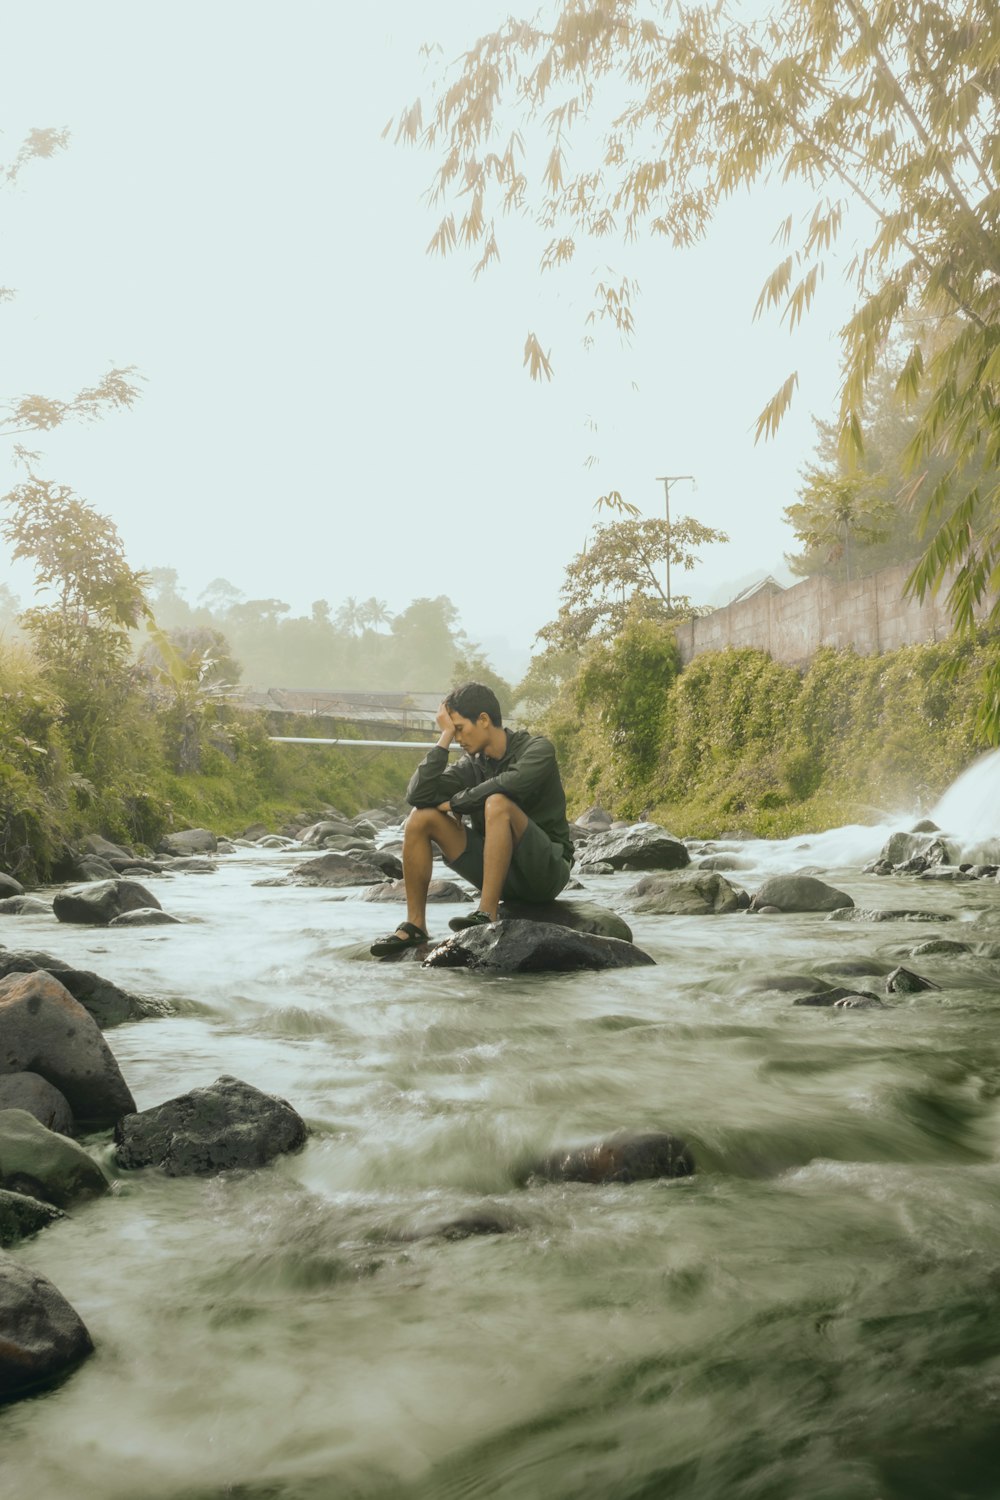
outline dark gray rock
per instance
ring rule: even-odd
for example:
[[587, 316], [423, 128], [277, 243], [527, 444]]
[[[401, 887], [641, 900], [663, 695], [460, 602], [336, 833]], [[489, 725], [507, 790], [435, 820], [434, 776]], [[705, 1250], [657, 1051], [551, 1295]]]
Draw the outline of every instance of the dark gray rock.
[[0, 954], [0, 979], [12, 973], [27, 973], [43, 970], [53, 975], [90, 1014], [102, 1030], [130, 1021], [157, 1017], [172, 1014], [172, 1007], [164, 1000], [138, 996], [123, 990], [110, 981], [90, 971], [79, 970], [44, 952], [21, 952], [2, 950]]
[[286, 1101], [230, 1076], [223, 1076], [207, 1087], [196, 1089], [143, 1112], [127, 1114], [115, 1127], [116, 1161], [124, 1169], [158, 1166], [169, 1176], [205, 1175], [227, 1170], [259, 1167], [280, 1154], [298, 1150], [304, 1145], [307, 1133], [304, 1121]]
[[933, 881], [957, 883], [970, 881], [975, 878], [972, 874], [953, 866], [941, 864], [927, 869], [919, 873], [919, 880], [927, 882]]
[[594, 876], [611, 874], [615, 873], [615, 867], [609, 863], [598, 861], [585, 865], [581, 864], [577, 866], [580, 873], [589, 876]]
[[189, 829], [168, 834], [163, 837], [157, 847], [157, 851], [168, 855], [187, 856], [215, 852], [217, 848], [217, 839], [215, 834], [205, 829]]
[[870, 909], [854, 907], [850, 909], [832, 911], [827, 920], [832, 921], [880, 922], [889, 921], [932, 922], [944, 922], [956, 920], [954, 916], [946, 913], [930, 912], [908, 909]]
[[34, 1197], [62, 1209], [77, 1201], [102, 1195], [108, 1191], [110, 1183], [97, 1163], [77, 1142], [47, 1129], [32, 1114], [20, 1109], [0, 1110], [0, 1187]]
[[14, 916], [51, 914], [51, 907], [49, 903], [34, 897], [24, 895], [22, 896], [12, 896], [0, 899], [0, 914]]
[[737, 893], [723, 875], [700, 866], [696, 869], [677, 873], [653, 873], [644, 876], [625, 893], [633, 900], [633, 908], [636, 912], [663, 915], [712, 915], [732, 913], [740, 909]]
[[831, 1007], [840, 1006], [842, 1002], [863, 1000], [878, 1005], [882, 1004], [878, 997], [869, 991], [839, 986], [801, 995], [792, 1002], [795, 1006], [813, 1007]]
[[265, 825], [258, 822], [251, 825], [242, 832], [241, 839], [253, 842], [259, 839], [269, 836], [271, 830]]
[[84, 854], [98, 857], [107, 861], [114, 859], [131, 859], [135, 857], [132, 851], [95, 833], [85, 835], [80, 848]]
[[32, 1072], [0, 1074], [0, 1110], [16, 1109], [26, 1111], [50, 1131], [69, 1136], [73, 1134], [73, 1115], [67, 1100], [57, 1088], [39, 1075]]
[[[435, 879], [430, 882], [427, 894], [428, 903], [459, 903], [468, 904], [471, 899], [469, 891], [453, 880], [445, 879]], [[405, 891], [403, 881], [398, 878], [379, 885], [373, 885], [365, 889], [360, 899], [368, 902], [405, 904]]]
[[582, 1146], [553, 1153], [530, 1168], [529, 1177], [555, 1181], [575, 1181], [595, 1184], [620, 1183], [689, 1176], [695, 1171], [694, 1159], [686, 1143], [665, 1132], [634, 1133], [618, 1132], [610, 1137]]
[[13, 877], [0, 871], [0, 898], [23, 896], [25, 892], [23, 885]]
[[613, 869], [644, 870], [653, 869], [664, 870], [685, 868], [690, 862], [690, 855], [685, 845], [662, 828], [652, 824], [640, 824], [595, 835], [590, 838], [582, 851], [579, 862], [581, 873], [598, 864], [609, 864]]
[[930, 819], [922, 819], [915, 823], [910, 831], [912, 834], [929, 833], [935, 833], [940, 832], [939, 826]]
[[11, 974], [0, 981], [0, 1074], [34, 1072], [49, 1081], [65, 1096], [79, 1125], [102, 1129], [135, 1109], [134, 1100], [95, 1020], [56, 978], [44, 971]]
[[167, 913], [160, 908], [138, 908], [118, 915], [108, 924], [109, 928], [134, 927], [180, 924], [181, 919]]
[[355, 833], [369, 840], [374, 840], [382, 825], [377, 825], [367, 817], [360, 815], [351, 821]]
[[724, 872], [738, 871], [752, 868], [752, 861], [736, 855], [723, 853], [719, 854], [709, 854], [698, 861], [698, 869]]
[[842, 997], [834, 1002], [834, 1009], [860, 1010], [865, 1009], [888, 1009], [878, 997], [866, 992], [859, 992]]
[[574, 820], [577, 825], [589, 833], [603, 832], [610, 829], [613, 821], [611, 814], [598, 804], [594, 804]]
[[353, 825], [348, 819], [334, 818], [326, 818], [312, 824], [301, 830], [297, 841], [309, 847], [317, 846], [329, 837], [341, 837], [356, 838], [357, 834]]
[[127, 879], [116, 879], [69, 887], [57, 893], [53, 902], [54, 914], [60, 922], [88, 925], [106, 925], [115, 917], [127, 911], [143, 908], [159, 908], [160, 902], [140, 883]]
[[98, 883], [117, 878], [118, 873], [114, 867], [109, 861], [94, 855], [82, 855], [75, 862], [76, 877], [81, 881], [91, 883]]
[[599, 970], [652, 965], [655, 960], [631, 943], [572, 930], [555, 924], [514, 919], [462, 931], [431, 950], [424, 962], [424, 967], [460, 967], [492, 972], [572, 972], [580, 970]]
[[50, 1385], [68, 1374], [93, 1352], [93, 1343], [88, 1331], [76, 1312], [51, 1282], [9, 1255], [0, 1257], [0, 1327], [4, 1331], [0, 1343], [0, 1402], [11, 1402]]
[[901, 993], [905, 994], [931, 990], [939, 990], [940, 986], [908, 969], [899, 965], [886, 976], [885, 987], [887, 993]]
[[373, 849], [366, 857], [369, 862], [377, 867], [391, 880], [399, 880], [403, 878], [403, 866], [400, 858], [394, 853], [386, 849]]
[[347, 853], [331, 852], [300, 864], [288, 877], [288, 883], [311, 886], [332, 887], [366, 886], [384, 882], [387, 877], [381, 866], [360, 856]]
[[180, 856], [172, 860], [169, 865], [169, 873], [215, 874], [218, 870], [217, 862], [201, 856]]
[[7, 1248], [39, 1232], [50, 1225], [66, 1217], [60, 1210], [29, 1195], [0, 1189], [0, 1247]]
[[618, 914], [594, 902], [560, 899], [544, 903], [501, 902], [497, 916], [503, 921], [515, 919], [552, 924], [579, 932], [617, 939], [631, 943], [633, 934], [630, 927]]
[[370, 855], [375, 849], [374, 841], [352, 833], [348, 835], [340, 834], [329, 834], [312, 847], [343, 852], [357, 852]]
[[767, 879], [751, 899], [750, 910], [757, 911], [765, 907], [775, 907], [783, 913], [824, 912], [853, 908], [853, 899], [846, 893], [812, 876], [794, 874], [775, 876]]
[[909, 950], [908, 956], [913, 957], [940, 956], [954, 957], [968, 955], [972, 950], [971, 945], [962, 941], [937, 938], [918, 944]]

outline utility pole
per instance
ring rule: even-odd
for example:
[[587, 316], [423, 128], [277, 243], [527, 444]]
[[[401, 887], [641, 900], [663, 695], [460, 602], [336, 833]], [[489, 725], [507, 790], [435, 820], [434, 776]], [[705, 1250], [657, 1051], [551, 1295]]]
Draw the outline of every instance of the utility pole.
[[672, 485], [683, 480], [694, 482], [694, 476], [688, 475], [679, 476], [657, 476], [657, 482], [663, 482], [665, 491], [666, 520], [667, 530], [666, 575], [667, 606], [670, 610], [671, 602], [670, 559], [669, 549], [670, 543], [670, 490]]

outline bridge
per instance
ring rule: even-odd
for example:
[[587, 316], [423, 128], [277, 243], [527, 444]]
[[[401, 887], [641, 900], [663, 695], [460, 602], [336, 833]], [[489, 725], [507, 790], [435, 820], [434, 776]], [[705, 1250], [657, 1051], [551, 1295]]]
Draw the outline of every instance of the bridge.
[[[380, 730], [392, 734], [389, 738], [321, 737], [272, 734], [269, 738], [276, 743], [412, 750], [428, 748], [437, 742], [436, 712], [445, 694], [441, 692], [368, 692], [272, 688], [264, 692], [244, 689], [234, 701], [236, 706], [266, 712], [273, 720], [283, 715], [333, 721], [334, 730], [343, 725], [362, 728], [375, 736]], [[414, 732], [430, 737], [418, 739], [405, 737]]]

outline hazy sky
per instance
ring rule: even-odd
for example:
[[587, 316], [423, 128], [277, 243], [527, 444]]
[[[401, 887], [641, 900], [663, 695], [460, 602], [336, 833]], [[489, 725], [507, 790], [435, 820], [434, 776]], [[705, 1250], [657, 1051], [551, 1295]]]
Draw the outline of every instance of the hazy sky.
[[[29, 127], [67, 126], [73, 138], [66, 154], [30, 166], [0, 197], [0, 283], [17, 289], [17, 300], [1, 308], [3, 392], [68, 395], [113, 364], [136, 364], [145, 378], [143, 400], [130, 412], [44, 439], [42, 473], [71, 486], [117, 522], [133, 565], [176, 567], [190, 599], [221, 574], [251, 597], [278, 597], [305, 613], [313, 600], [376, 595], [396, 610], [418, 595], [450, 594], [473, 638], [527, 648], [536, 629], [554, 614], [563, 568], [594, 522], [593, 500], [615, 487], [651, 515], [663, 513], [659, 473], [695, 474], [698, 485], [676, 488], [672, 505], [730, 533], [683, 582], [697, 600], [715, 599], [753, 570], [777, 570], [793, 539], [780, 518], [815, 443], [810, 414], [831, 415], [839, 362], [835, 331], [850, 307], [838, 276], [828, 277], [815, 312], [792, 339], [774, 316], [751, 322], [758, 289], [782, 253], [770, 241], [779, 219], [808, 205], [779, 188], [731, 203], [705, 243], [683, 254], [655, 244], [640, 255], [639, 333], [628, 351], [609, 333], [588, 353], [581, 346], [594, 268], [627, 265], [617, 246], [580, 254], [579, 275], [539, 277], [536, 239], [514, 226], [502, 263], [474, 284], [468, 259], [433, 260], [424, 253], [437, 219], [421, 200], [435, 160], [379, 139], [386, 120], [427, 87], [419, 43], [440, 38], [448, 58], [508, 10], [488, 0], [347, 7], [332, 0], [177, 0], [173, 3], [57, 0], [8, 11], [4, 24], [0, 160], [9, 160]], [[753, 420], [765, 401], [796, 366], [803, 385], [778, 440], [753, 447]], [[552, 353], [556, 379], [545, 387], [530, 381], [520, 361], [529, 328]]]

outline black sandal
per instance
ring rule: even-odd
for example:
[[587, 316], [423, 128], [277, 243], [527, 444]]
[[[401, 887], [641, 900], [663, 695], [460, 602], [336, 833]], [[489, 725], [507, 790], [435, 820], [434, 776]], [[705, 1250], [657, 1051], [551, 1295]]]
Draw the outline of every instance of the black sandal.
[[494, 919], [487, 913], [479, 909], [465, 916], [460, 916], [450, 919], [449, 926], [451, 930], [457, 932], [484, 925], [493, 925]]
[[[415, 924], [404, 920], [398, 926], [398, 930], [373, 943], [370, 948], [370, 953], [377, 957], [386, 957], [395, 955], [413, 947], [417, 947], [429, 941], [428, 933]], [[405, 937], [398, 936], [399, 932], [406, 933]]]

